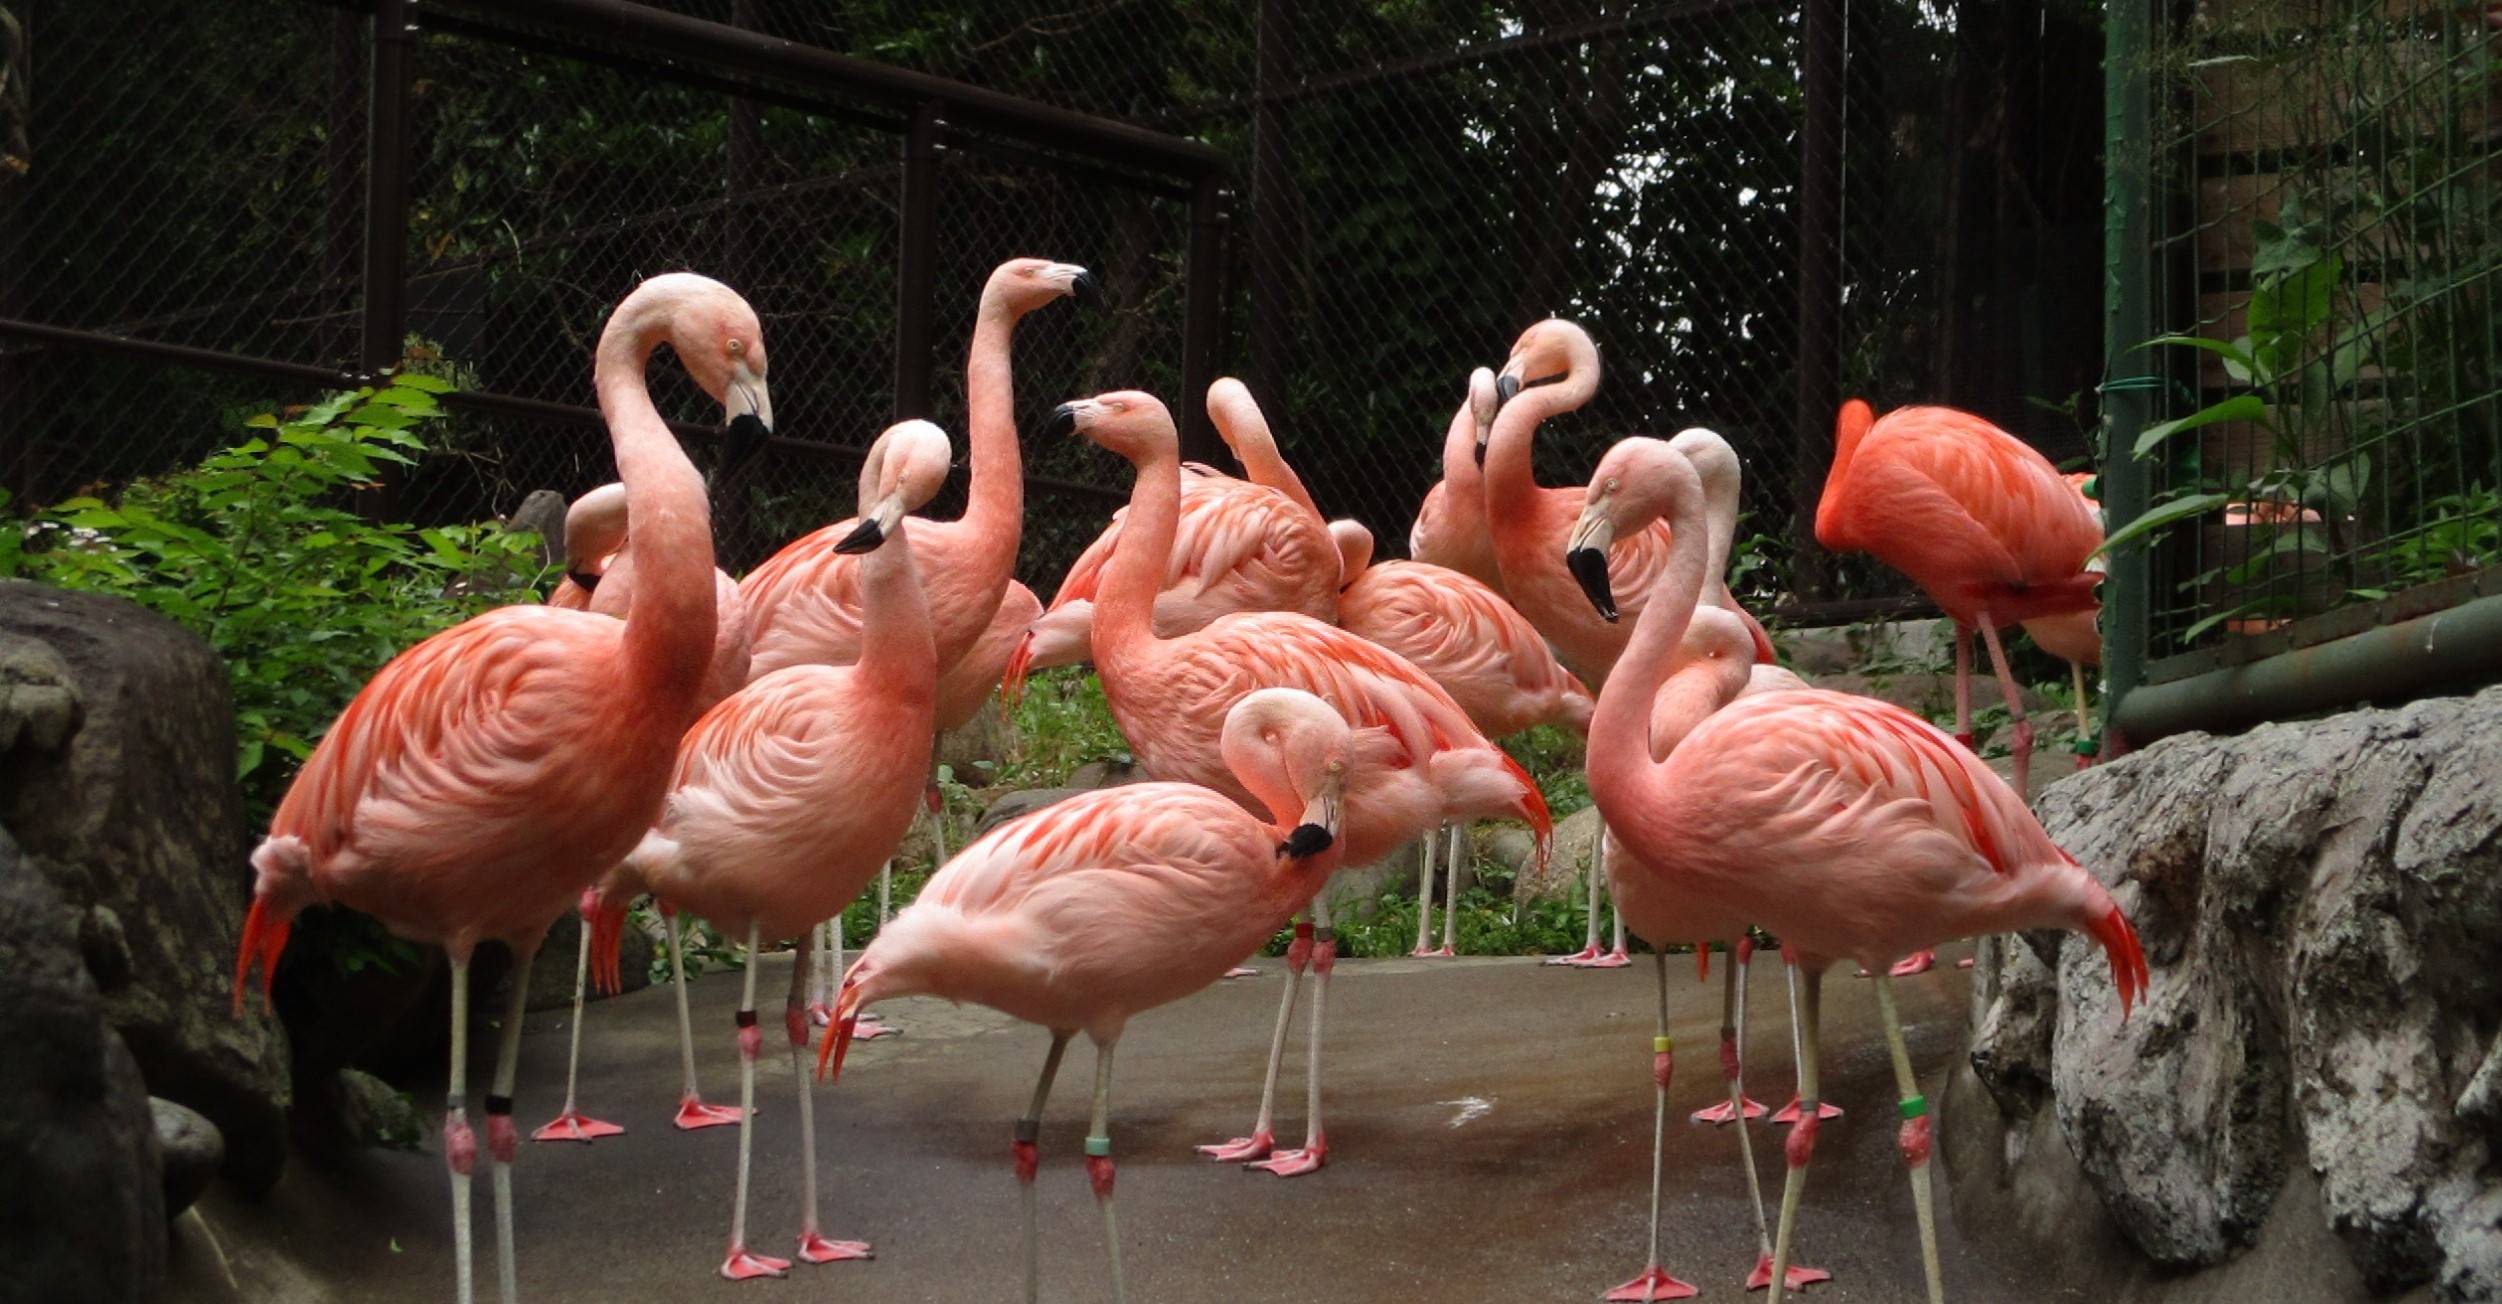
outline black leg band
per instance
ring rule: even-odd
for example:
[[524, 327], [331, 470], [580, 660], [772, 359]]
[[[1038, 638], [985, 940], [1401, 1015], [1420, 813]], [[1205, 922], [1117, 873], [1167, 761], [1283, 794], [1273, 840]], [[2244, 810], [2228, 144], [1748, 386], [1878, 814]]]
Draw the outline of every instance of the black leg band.
[[1014, 1125], [1014, 1141], [1030, 1144], [1036, 1142], [1039, 1135], [1039, 1119], [1021, 1118]]
[[514, 1111], [514, 1101], [510, 1096], [491, 1094], [484, 1101], [484, 1111], [489, 1116], [510, 1116]]
[[742, 1029], [757, 1026], [757, 1015], [755, 1011], [742, 1009], [736, 1013], [736, 1026]]

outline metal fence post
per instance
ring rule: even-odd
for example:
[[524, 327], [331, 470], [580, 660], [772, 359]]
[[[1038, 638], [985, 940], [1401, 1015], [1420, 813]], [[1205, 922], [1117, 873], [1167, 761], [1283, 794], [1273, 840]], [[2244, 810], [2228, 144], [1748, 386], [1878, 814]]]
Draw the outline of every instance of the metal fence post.
[[1184, 458], [1209, 462], [1216, 457], [1219, 446], [1202, 397], [1215, 375], [1218, 338], [1221, 329], [1223, 242], [1222, 191], [1216, 176], [1202, 176], [1194, 185], [1190, 207], [1182, 368], [1183, 393], [1181, 443]]
[[1830, 462], [1832, 428], [1839, 401], [1837, 254], [1839, 155], [1843, 93], [1839, 26], [1842, 18], [1836, 0], [1803, 0], [1803, 104], [1797, 220], [1796, 450], [1792, 482], [1791, 554], [1793, 587], [1802, 597], [1827, 598], [1826, 558], [1813, 535], [1814, 512]]
[[944, 124], [936, 105], [924, 104], [914, 112], [904, 149], [897, 280], [894, 420], [926, 417], [931, 410], [933, 299], [935, 272], [935, 228]]
[[[1257, 13], [1248, 264], [1249, 332], [1247, 366], [1255, 395], [1276, 420], [1291, 422], [1284, 392], [1286, 369], [1285, 321], [1291, 309], [1287, 268], [1291, 186], [1287, 174], [1287, 110], [1282, 98], [1292, 67], [1291, 23], [1284, 0], [1260, 0]], [[1184, 395], [1187, 404], [1201, 407], [1201, 394]]]
[[375, 0], [368, 127], [363, 317], [358, 371], [376, 376], [397, 366], [404, 353], [406, 318], [406, 102], [410, 51], [414, 44], [416, 0]]
[[[2107, 523], [2125, 523], [2145, 513], [2151, 495], [2146, 465], [2133, 455], [2134, 444], [2153, 415], [2160, 380], [2152, 358], [2137, 348], [2155, 335], [2154, 307], [2149, 291], [2152, 184], [2152, 0], [2115, 0], [2106, 10], [2105, 323], [2105, 382], [2100, 393], [2105, 443], [2098, 488]], [[2105, 687], [2102, 721], [2108, 755], [2126, 746], [2113, 727], [2123, 699], [2142, 684], [2148, 654], [2152, 583], [2148, 550], [2143, 545], [2111, 555], [2102, 589]]]

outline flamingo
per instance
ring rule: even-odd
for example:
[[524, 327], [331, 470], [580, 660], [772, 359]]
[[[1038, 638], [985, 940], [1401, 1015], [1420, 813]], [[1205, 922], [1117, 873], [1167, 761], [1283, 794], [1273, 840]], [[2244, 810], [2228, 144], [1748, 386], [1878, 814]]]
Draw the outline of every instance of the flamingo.
[[511, 990], [487, 1112], [501, 1298], [517, 1298], [510, 1169], [517, 1146], [511, 1103], [529, 966], [548, 926], [595, 877], [622, 858], [659, 808], [677, 739], [694, 716], [715, 634], [711, 536], [703, 482], [652, 405], [643, 377], [651, 352], [667, 341], [701, 387], [735, 414], [767, 422], [766, 357], [754, 311], [723, 284], [690, 273], [645, 280], [612, 311], [595, 350], [596, 392], [648, 563], [624, 620], [538, 605], [499, 607], [427, 639], [387, 663], [353, 699], [307, 760], [250, 859], [258, 876], [236, 963], [236, 1007], [257, 961], [265, 997], [295, 915], [318, 901], [364, 910], [402, 938], [443, 946], [452, 965], [451, 1040], [444, 1146], [450, 1172], [458, 1300], [473, 1298], [469, 1180], [478, 1148], [465, 1109], [469, 959], [480, 940], [501, 940], [513, 954]]
[[[2022, 626], [2040, 648], [2070, 663], [2073, 687], [2073, 705], [2077, 723], [2077, 769], [2091, 765], [2094, 750], [2092, 722], [2088, 707], [2086, 667], [2101, 665], [2101, 640], [2098, 627], [2099, 599], [2090, 606], [2079, 610], [2024, 620]], [[2087, 471], [2063, 475], [2063, 481], [2083, 499], [2099, 520], [2100, 507], [2088, 489], [2095, 477]], [[2104, 572], [2105, 563], [2098, 555], [2085, 563], [2085, 569], [2098, 575]]]
[[[549, 605], [622, 618], [630, 605], [632, 585], [629, 545], [629, 510], [623, 484], [609, 483], [580, 496], [569, 508], [564, 529], [568, 571], [549, 598]], [[580, 899], [581, 920], [564, 1102], [558, 1115], [529, 1134], [533, 1142], [588, 1142], [625, 1132], [622, 1126], [580, 1113], [577, 1103], [579, 1053], [598, 917], [603, 893], [625, 892], [627, 902], [641, 893], [614, 870]], [[735, 583], [716, 567], [714, 577], [716, 619], [713, 649], [697, 711], [707, 710], [746, 681], [749, 653], [745, 615]], [[737, 1122], [736, 1110], [704, 1104], [698, 1089], [679, 936], [674, 911], [664, 908], [678, 1012], [684, 1086], [674, 1124], [683, 1131]], [[622, 987], [611, 963], [601, 985], [611, 995]]]
[[1083, 794], [1001, 826], [968, 846], [869, 944], [842, 982], [835, 1027], [819, 1056], [839, 1069], [858, 1012], [878, 1000], [919, 993], [979, 1003], [1051, 1030], [1051, 1041], [1029, 1109], [1014, 1127], [1012, 1154], [1021, 1191], [1025, 1300], [1040, 1298], [1035, 1183], [1041, 1115], [1068, 1041], [1082, 1029], [1098, 1048], [1093, 1113], [1085, 1145], [1087, 1171], [1103, 1214], [1115, 1304], [1125, 1298], [1114, 1204], [1115, 1165], [1109, 1127], [1111, 1070], [1115, 1045], [1131, 1017], [1207, 987], [1311, 902], [1341, 860], [1343, 819], [1357, 809], [1348, 793], [1368, 766], [1391, 763], [1403, 745], [1381, 728], [1352, 731], [1333, 709], [1306, 692], [1265, 688], [1239, 697], [1225, 713], [1219, 749], [1235, 786], [1258, 793], [1269, 817], [1249, 814], [1228, 794], [1185, 782], [1154, 782]]
[[[1198, 463], [1185, 464], [1176, 537], [1153, 611], [1156, 636], [1171, 638], [1194, 632], [1221, 616], [1238, 612], [1293, 611], [1327, 622], [1336, 619], [1338, 569], [1333, 541], [1309, 495], [1279, 457], [1265, 420], [1239, 380], [1220, 378], [1208, 390], [1207, 409], [1220, 435], [1245, 467], [1248, 479], [1236, 479]], [[1046, 613], [1006, 669], [1006, 690], [1013, 698], [1032, 670], [1088, 661], [1097, 596], [1129, 513], [1124, 508], [1071, 566]]]
[[[1818, 1012], [1822, 970], [1835, 959], [1857, 959], [1871, 967], [1958, 936], [2056, 926], [2087, 933], [2106, 950], [2124, 1015], [2146, 988], [2149, 972], [2135, 933], [2106, 890], [2051, 841], [2019, 796], [1965, 748], [1918, 716], [1885, 702], [1811, 688], [1748, 695], [1751, 635], [1732, 614], [1704, 604], [1706, 553], [1688, 535], [1676, 542], [1592, 721], [1589, 774], [1594, 798], [1626, 851], [1629, 875], [1776, 930], [1804, 970], [1800, 1068], [1802, 1115], [1785, 1146], [1788, 1168], [1768, 1279], [1775, 1302], [1785, 1296], [1797, 1206], [1817, 1129]], [[1696, 487], [1661, 458], [1647, 477], [1619, 475], [1595, 481], [1568, 546], [1577, 552], [1603, 547], [1622, 522], [1658, 512], [1685, 521], [1698, 511]], [[1905, 1119], [1899, 1141], [1913, 1187], [1929, 1300], [1942, 1300], [1927, 1163], [1931, 1128], [1896, 1017], [1889, 977], [1879, 975], [1876, 989]], [[1605, 573], [1594, 551], [1574, 563], [1596, 611], [1613, 609]]]
[[1443, 478], [1429, 489], [1413, 521], [1409, 541], [1411, 558], [1464, 573], [1499, 594], [1504, 590], [1485, 512], [1481, 466], [1499, 402], [1495, 375], [1490, 369], [1478, 368], [1469, 377], [1467, 399], [1453, 417], [1443, 445]]
[[[1366, 864], [1446, 820], [1517, 817], [1537, 829], [1541, 859], [1551, 832], [1543, 797], [1519, 765], [1481, 735], [1452, 698], [1418, 669], [1367, 640], [1297, 612], [1234, 613], [1177, 638], [1155, 632], [1155, 602], [1179, 516], [1182, 478], [1175, 430], [1167, 408], [1150, 394], [1123, 390], [1065, 404], [1054, 412], [1054, 427], [1077, 432], [1131, 461], [1137, 472], [1128, 517], [1103, 578], [1093, 630], [1093, 656], [1112, 712], [1149, 775], [1214, 788], [1253, 810], [1257, 797], [1224, 766], [1217, 733], [1231, 703], [1262, 687], [1296, 687], [1327, 700], [1356, 728], [1388, 728], [1400, 746], [1396, 760], [1353, 777], [1343, 838], [1345, 863]], [[1322, 1009], [1336, 948], [1325, 898], [1315, 898], [1309, 920], [1298, 921], [1257, 1121], [1250, 1135], [1201, 1150], [1216, 1159], [1248, 1161], [1284, 1177], [1317, 1171], [1327, 1159], [1318, 1078]], [[1301, 974], [1308, 963], [1315, 975], [1306, 1145], [1271, 1155], [1274, 1086]]]
[[[1543, 488], [1534, 482], [1531, 453], [1537, 427], [1550, 417], [1582, 408], [1596, 391], [1601, 371], [1598, 350], [1584, 329], [1561, 318], [1535, 323], [1517, 339], [1496, 384], [1501, 407], [1488, 431], [1484, 460], [1485, 509], [1509, 599], [1556, 648], [1561, 659], [1586, 685], [1602, 685], [1629, 636], [1625, 627], [1593, 613], [1576, 576], [1565, 567], [1561, 545], [1584, 505], [1583, 487]], [[1671, 543], [1665, 523], [1656, 523], [1620, 537], [1603, 553], [1585, 553], [1584, 566], [1604, 564], [1613, 592], [1648, 595]], [[1599, 852], [1589, 863], [1586, 947], [1581, 952], [1548, 961], [1568, 967], [1613, 968], [1629, 964], [1623, 920], [1617, 920], [1612, 949], [1601, 951], [1599, 933], [1606, 831], [1602, 826]], [[1734, 532], [1738, 504], [1732, 490], [1722, 509], [1718, 495], [1710, 519]], [[1756, 641], [1758, 660], [1769, 664], [1775, 658], [1768, 636], [1740, 610]], [[1737, 609], [1723, 584], [1714, 584], [1712, 600]], [[1561, 372], [1556, 383], [1523, 386]], [[1625, 610], [1638, 615], [1639, 599]]]
[[910, 826], [928, 765], [936, 684], [930, 616], [904, 516], [936, 495], [948, 470], [946, 436], [925, 420], [889, 427], [873, 446], [862, 469], [860, 524], [835, 547], [863, 559], [857, 571], [861, 602], [859, 658], [849, 666], [795, 665], [761, 676], [705, 714], [683, 738], [661, 816], [628, 858], [629, 869], [662, 898], [744, 939], [749, 958], [738, 1017], [742, 1116], [731, 1236], [719, 1275], [732, 1280], [784, 1275], [791, 1261], [752, 1252], [745, 1240], [756, 1060], [762, 1047], [755, 1012], [755, 959], [764, 938], [802, 937], [784, 1019], [798, 1085], [804, 1196], [797, 1256], [810, 1264], [870, 1257], [867, 1244], [827, 1239], [819, 1230], [810, 1078], [799, 1061], [809, 1036], [806, 1002], [815, 928], [857, 896]]
[[1980, 630], [2012, 722], [2016, 789], [2026, 794], [2033, 735], [1997, 631], [2006, 624], [2093, 610], [2099, 577], [2085, 568], [2104, 537], [2097, 513], [2039, 452], [1982, 418], [1945, 407], [1906, 407], [1877, 418], [1871, 405], [1855, 398], [1843, 404], [1837, 421], [1834, 459], [1816, 512], [1816, 539], [1828, 551], [1865, 551], [1908, 576], [1956, 622], [1957, 740], [1973, 747], [1970, 690], [1973, 629]]

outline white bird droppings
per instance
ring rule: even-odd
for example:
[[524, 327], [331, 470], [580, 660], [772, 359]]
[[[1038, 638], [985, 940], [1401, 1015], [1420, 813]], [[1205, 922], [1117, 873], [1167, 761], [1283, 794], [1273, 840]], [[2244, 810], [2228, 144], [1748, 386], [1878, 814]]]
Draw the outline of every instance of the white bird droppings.
[[1455, 1112], [1447, 1125], [1456, 1130], [1488, 1114], [1493, 1107], [1493, 1101], [1485, 1098], [1471, 1096], [1437, 1102], [1442, 1105], [1455, 1107]]

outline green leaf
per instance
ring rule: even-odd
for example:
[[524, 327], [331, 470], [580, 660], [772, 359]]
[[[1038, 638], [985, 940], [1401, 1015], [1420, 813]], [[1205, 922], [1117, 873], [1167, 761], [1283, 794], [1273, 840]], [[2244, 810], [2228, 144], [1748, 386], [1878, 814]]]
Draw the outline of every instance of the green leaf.
[[2244, 378], [2256, 367], [2246, 344], [2228, 342], [2206, 337], [2179, 335], [2166, 335], [2149, 340], [2135, 347], [2143, 349], [2160, 346], [2190, 347], [2219, 355], [2229, 364], [2238, 366]]
[[2257, 396], [2244, 394], [2225, 399], [2188, 416], [2150, 425], [2140, 436], [2133, 448], [2133, 456], [2142, 460], [2174, 435], [2223, 421], [2252, 421], [2265, 425], [2267, 420], [2266, 404]]
[[2233, 495], [2217, 492], [2190, 495], [2158, 504], [2107, 537], [2092, 556], [2103, 556], [2141, 540], [2152, 533], [2176, 522], [2218, 509], [2231, 500]]

